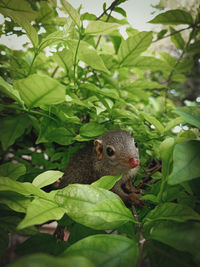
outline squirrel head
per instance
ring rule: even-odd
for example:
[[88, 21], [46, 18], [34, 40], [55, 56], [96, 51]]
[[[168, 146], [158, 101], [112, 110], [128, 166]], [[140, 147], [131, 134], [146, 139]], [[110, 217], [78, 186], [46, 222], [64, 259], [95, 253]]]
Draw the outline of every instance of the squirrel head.
[[135, 168], [140, 165], [139, 156], [139, 152], [136, 144], [134, 141], [132, 133], [121, 130], [111, 130], [104, 134], [94, 141], [94, 145], [98, 161], [102, 161], [102, 164], [106, 165], [108, 169], [112, 170], [113, 175], [117, 174], [121, 172], [126, 172], [133, 168]]

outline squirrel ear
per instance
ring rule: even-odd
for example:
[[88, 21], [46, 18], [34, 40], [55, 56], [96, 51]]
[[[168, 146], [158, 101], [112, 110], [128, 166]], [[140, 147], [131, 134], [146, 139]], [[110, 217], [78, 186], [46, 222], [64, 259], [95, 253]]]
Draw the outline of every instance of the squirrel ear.
[[95, 140], [94, 143], [95, 148], [97, 156], [97, 157], [100, 161], [103, 157], [103, 149], [102, 140]]

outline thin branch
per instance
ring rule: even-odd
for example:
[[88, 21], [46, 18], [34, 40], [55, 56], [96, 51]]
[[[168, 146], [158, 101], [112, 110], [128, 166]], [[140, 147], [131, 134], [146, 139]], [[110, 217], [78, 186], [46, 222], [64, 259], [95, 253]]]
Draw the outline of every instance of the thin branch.
[[[108, 22], [108, 21], [111, 16], [111, 14], [113, 10], [117, 4], [117, 2], [120, 0], [115, 0], [110, 6], [110, 7], [105, 10], [96, 20], [98, 20], [105, 14], [106, 14], [107, 11], [110, 10], [110, 12], [107, 18], [106, 17], [106, 22]], [[95, 48], [97, 49], [98, 46], [101, 39], [102, 35], [100, 35], [97, 41]]]
[[59, 66], [57, 66], [54, 70], [52, 74], [51, 75], [52, 79], [54, 77], [56, 73], [59, 68]]
[[117, 4], [118, 0], [116, 0], [112, 3], [111, 4], [106, 10], [105, 8], [104, 12], [95, 20], [100, 20], [100, 18], [104, 16], [107, 12], [107, 11], [112, 10], [114, 9]]
[[137, 223], [136, 228], [137, 226], [137, 230], [139, 234], [139, 256], [137, 264], [137, 267], [140, 267], [142, 264], [143, 254], [143, 250], [144, 244], [146, 241], [146, 240], [143, 235], [141, 230], [141, 226], [139, 222], [138, 215], [137, 213], [134, 205], [131, 206], [133, 215]]
[[158, 165], [154, 167], [151, 171], [141, 182], [137, 187], [137, 189], [141, 188], [144, 184], [145, 183], [150, 179], [152, 175], [158, 171], [160, 171], [162, 167], [161, 163], [160, 165], [159, 163]]

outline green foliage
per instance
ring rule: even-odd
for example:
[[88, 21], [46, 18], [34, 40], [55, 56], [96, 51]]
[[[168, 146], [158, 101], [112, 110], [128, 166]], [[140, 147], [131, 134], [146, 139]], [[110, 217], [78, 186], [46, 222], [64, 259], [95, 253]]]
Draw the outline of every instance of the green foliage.
[[[23, 50], [17, 51], [1, 45], [0, 50], [1, 65], [0, 92], [1, 125], [0, 130], [0, 176], [0, 232], [1, 236], [0, 255], [4, 258], [4, 253], [8, 246], [9, 234], [29, 235], [25, 242], [17, 246], [16, 252], [21, 258], [13, 262], [10, 266], [124, 266], [141, 266], [142, 260], [147, 260], [153, 266], [199, 266], [200, 260], [199, 250], [200, 220], [199, 198], [200, 156], [200, 109], [198, 105], [200, 40], [199, 29], [200, 19], [183, 10], [169, 10], [156, 16], [150, 23], [166, 25], [159, 33], [150, 31], [139, 32], [128, 25], [126, 29], [129, 38], [124, 39], [119, 30], [121, 25], [127, 25], [126, 11], [119, 5], [125, 1], [114, 1], [109, 8], [104, 2], [102, 14], [98, 19], [95, 14], [82, 13], [81, 7], [76, 9], [65, 0], [60, 1], [61, 6], [57, 8], [56, 1], [2, 0], [0, 4], [0, 11], [6, 19], [1, 27], [4, 35], [14, 34], [18, 36], [26, 34], [33, 46], [25, 45]], [[139, 148], [141, 166], [134, 183], [145, 201], [142, 208], [129, 209], [115, 193], [109, 191], [121, 177], [105, 176], [90, 185], [82, 184], [73, 184], [61, 189], [55, 190], [55, 183], [62, 175], [71, 157], [82, 148], [95, 140], [98, 136], [111, 129], [122, 129], [133, 132]], [[35, 226], [54, 220], [71, 232], [67, 242], [61, 241], [52, 235], [39, 233]], [[171, 54], [154, 47], [153, 43], [167, 37], [171, 40], [175, 53]], [[64, 12], [63, 18], [58, 16], [58, 8]], [[113, 17], [117, 12], [124, 18], [120, 19]], [[187, 24], [187, 28], [182, 28], [182, 24]], [[110, 230], [116, 233], [110, 235]]]

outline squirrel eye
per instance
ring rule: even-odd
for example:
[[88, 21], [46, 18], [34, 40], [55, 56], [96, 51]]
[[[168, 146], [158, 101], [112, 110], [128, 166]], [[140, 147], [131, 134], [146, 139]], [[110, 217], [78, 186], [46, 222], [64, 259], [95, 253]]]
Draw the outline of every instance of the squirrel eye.
[[106, 152], [109, 157], [110, 155], [110, 157], [114, 155], [114, 151], [111, 147], [107, 147]]
[[136, 141], [135, 144], [136, 148], [138, 148], [138, 145]]

